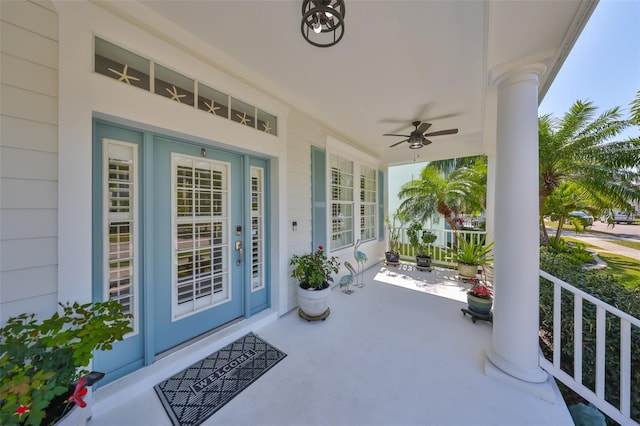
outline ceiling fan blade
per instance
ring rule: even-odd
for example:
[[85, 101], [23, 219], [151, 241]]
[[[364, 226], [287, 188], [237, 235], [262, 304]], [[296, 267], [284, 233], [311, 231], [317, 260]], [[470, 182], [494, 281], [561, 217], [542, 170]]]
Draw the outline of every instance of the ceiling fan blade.
[[431, 127], [431, 123], [423, 122], [422, 122], [417, 129], [418, 133], [420, 133], [421, 134], [425, 132]]
[[458, 129], [447, 129], [449, 130], [445, 130], [428, 133], [424, 134], [425, 137], [432, 136], [448, 135], [452, 134], [456, 134], [458, 133]]
[[428, 145], [432, 143], [433, 142], [427, 139], [424, 139], [422, 143], [423, 145], [423, 147]]
[[408, 137], [406, 138], [410, 137], [410, 135], [394, 134], [383, 134], [383, 136], [391, 136], [404, 137]]
[[390, 145], [390, 147], [394, 147], [400, 144], [409, 140], [410, 139], [406, 139], [401, 141], [400, 141], [394, 144]]

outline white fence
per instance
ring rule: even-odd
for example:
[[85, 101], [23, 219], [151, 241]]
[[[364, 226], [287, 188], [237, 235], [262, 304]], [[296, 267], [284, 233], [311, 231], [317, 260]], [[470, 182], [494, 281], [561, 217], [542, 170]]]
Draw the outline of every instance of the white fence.
[[[632, 376], [632, 327], [640, 328], [640, 320], [628, 314], [541, 270], [539, 275], [553, 284], [553, 362], [548, 361], [541, 353], [540, 360], [540, 365], [552, 375], [621, 425], [639, 425], [631, 418]], [[619, 406], [614, 406], [605, 399], [606, 371], [611, 375], [611, 371], [606, 370], [605, 357], [607, 345], [607, 322], [619, 321], [620, 325], [620, 362], [618, 379], [620, 384], [619, 395]], [[583, 384], [583, 349], [586, 345], [583, 341], [583, 305], [585, 301], [594, 305], [596, 310], [595, 351], [596, 355], [595, 376], [590, 378], [595, 382], [595, 392]], [[573, 315], [573, 374], [568, 373], [561, 368], [562, 333], [561, 320], [562, 316]], [[573, 299], [573, 312], [562, 312], [562, 293], [563, 289], [571, 294]]]
[[[453, 248], [456, 244], [456, 233], [460, 238], [464, 238], [475, 243], [482, 241], [486, 238], [486, 231], [476, 231], [462, 230], [454, 231], [450, 229], [425, 229], [425, 231], [431, 231], [437, 238], [433, 243], [429, 245], [429, 252], [432, 258], [433, 262], [446, 265], [455, 265], [453, 258]], [[401, 256], [412, 257], [416, 254], [414, 249], [409, 243], [409, 239], [406, 234], [406, 228], [396, 228], [399, 232], [399, 240], [400, 244], [399, 251]]]

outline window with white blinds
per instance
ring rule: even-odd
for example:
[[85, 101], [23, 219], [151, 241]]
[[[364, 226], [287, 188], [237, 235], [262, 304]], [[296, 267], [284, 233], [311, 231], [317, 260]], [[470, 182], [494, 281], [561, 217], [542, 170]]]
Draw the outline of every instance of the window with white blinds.
[[178, 154], [172, 154], [173, 183], [172, 192], [174, 243], [172, 256], [173, 260], [173, 318], [177, 319], [207, 309], [230, 299], [229, 250], [229, 163]]
[[137, 178], [138, 172], [137, 145], [123, 142], [105, 139], [103, 145], [103, 153], [104, 207], [105, 211], [104, 232], [104, 279], [105, 299], [115, 300], [121, 304], [123, 312], [133, 314], [132, 325], [134, 334], [138, 331], [137, 299], [138, 295], [138, 272], [139, 266], [137, 232], [138, 222], [138, 185]]
[[331, 184], [331, 214], [330, 247], [332, 251], [338, 249], [348, 246], [353, 244], [354, 220], [354, 170], [353, 161], [334, 155], [330, 155]]
[[376, 227], [377, 197], [377, 171], [373, 168], [362, 165], [360, 169], [360, 237], [362, 241], [368, 241], [376, 238]]
[[259, 167], [250, 167], [251, 191], [251, 290], [256, 291], [265, 288], [264, 235], [265, 230], [264, 189], [264, 169]]

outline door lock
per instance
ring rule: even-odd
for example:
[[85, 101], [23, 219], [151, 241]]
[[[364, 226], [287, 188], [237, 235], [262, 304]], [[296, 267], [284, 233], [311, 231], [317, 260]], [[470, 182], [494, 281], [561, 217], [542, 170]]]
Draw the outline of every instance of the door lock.
[[238, 240], [239, 241], [235, 241], [235, 250], [239, 252], [239, 257], [236, 261], [236, 265], [238, 266], [241, 264], [243, 256], [242, 242]]

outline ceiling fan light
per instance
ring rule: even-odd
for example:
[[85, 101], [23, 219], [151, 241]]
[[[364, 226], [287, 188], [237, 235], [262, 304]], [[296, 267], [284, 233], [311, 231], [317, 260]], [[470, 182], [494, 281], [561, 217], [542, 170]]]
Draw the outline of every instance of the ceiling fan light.
[[423, 144], [421, 142], [415, 141], [416, 142], [411, 142], [409, 146], [410, 149], [419, 149], [423, 147]]

